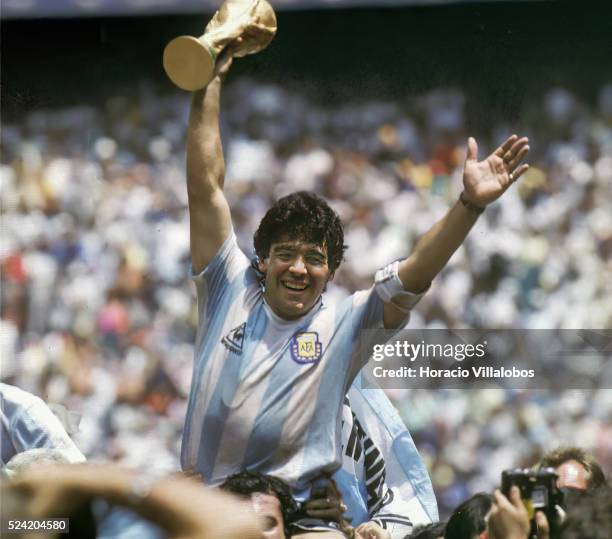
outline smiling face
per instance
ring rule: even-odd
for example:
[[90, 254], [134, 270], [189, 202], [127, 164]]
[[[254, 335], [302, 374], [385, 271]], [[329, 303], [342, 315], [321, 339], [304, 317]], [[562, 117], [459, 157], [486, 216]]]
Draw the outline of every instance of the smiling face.
[[268, 257], [259, 263], [259, 270], [265, 274], [265, 296], [266, 301], [275, 314], [284, 319], [291, 320], [299, 318], [308, 312], [314, 305], [324, 290], [327, 283], [333, 276], [329, 269], [326, 248], [315, 244], [286, 239], [272, 244]]

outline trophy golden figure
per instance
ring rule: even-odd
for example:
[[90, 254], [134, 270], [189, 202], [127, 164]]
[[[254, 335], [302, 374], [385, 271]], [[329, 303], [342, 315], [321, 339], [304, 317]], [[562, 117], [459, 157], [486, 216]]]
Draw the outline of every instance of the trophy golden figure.
[[205, 87], [213, 77], [215, 69], [215, 62], [220, 53], [230, 44], [233, 48], [232, 56], [239, 57], [258, 52], [267, 46], [275, 35], [277, 27], [275, 12], [266, 0], [225, 0], [206, 27], [203, 35], [197, 38], [190, 36], [180, 36], [169, 42], [164, 51], [163, 58], [163, 66], [170, 80], [180, 88], [189, 91], [195, 91]]

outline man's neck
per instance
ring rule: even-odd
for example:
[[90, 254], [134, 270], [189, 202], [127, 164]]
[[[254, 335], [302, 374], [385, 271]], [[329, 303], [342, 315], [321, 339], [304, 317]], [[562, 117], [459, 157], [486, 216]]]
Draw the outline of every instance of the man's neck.
[[280, 322], [286, 324], [300, 320], [319, 309], [322, 304], [322, 296], [319, 297], [311, 307], [309, 310], [302, 313], [297, 316], [287, 316], [286, 314], [278, 312], [269, 302], [266, 293], [264, 293], [263, 296], [264, 303], [271, 314]]

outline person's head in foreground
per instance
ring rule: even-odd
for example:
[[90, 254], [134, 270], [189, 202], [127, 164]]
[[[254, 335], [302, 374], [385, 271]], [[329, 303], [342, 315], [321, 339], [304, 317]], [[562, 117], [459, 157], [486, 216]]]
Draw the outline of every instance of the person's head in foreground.
[[275, 314], [285, 319], [295, 319], [307, 313], [316, 303], [342, 261], [345, 248], [343, 228], [339, 216], [322, 198], [312, 193], [301, 191], [289, 195], [280, 199], [271, 207], [263, 218], [254, 237], [254, 247], [259, 259], [258, 268], [264, 275], [265, 299]]
[[612, 488], [608, 486], [600, 486], [589, 491], [582, 497], [569, 509], [561, 529], [561, 539], [608, 539], [612, 537]]
[[570, 446], [556, 449], [545, 453], [538, 464], [538, 468], [549, 467], [554, 468], [558, 476], [557, 485], [562, 494], [562, 500], [560, 504], [563, 509], [567, 510], [589, 491], [607, 484], [602, 468], [592, 455], [581, 448]]
[[487, 524], [487, 518], [492, 506], [491, 495], [484, 493], [477, 493], [461, 504], [456, 508], [447, 523], [444, 535], [444, 539], [488, 539]]
[[251, 499], [255, 512], [265, 520], [265, 528], [263, 536], [267, 539], [282, 539], [289, 538], [288, 526], [298, 509], [296, 504], [291, 495], [289, 487], [282, 481], [274, 477], [250, 471], [242, 471], [227, 478], [225, 482], [220, 486], [221, 489], [239, 496]]
[[438, 522], [436, 523], [431, 523], [429, 524], [416, 526], [412, 533], [403, 539], [443, 539], [445, 531], [446, 526], [446, 522]]

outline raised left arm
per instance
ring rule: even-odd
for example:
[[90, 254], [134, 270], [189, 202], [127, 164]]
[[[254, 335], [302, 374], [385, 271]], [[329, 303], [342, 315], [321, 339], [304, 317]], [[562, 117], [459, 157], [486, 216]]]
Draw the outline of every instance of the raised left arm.
[[[399, 264], [398, 273], [405, 290], [415, 293], [419, 293], [427, 289], [433, 279], [442, 269], [456, 250], [462, 243], [486, 205], [500, 197], [530, 166], [521, 163], [529, 151], [528, 138], [512, 135], [490, 155], [484, 161], [477, 161], [477, 143], [471, 136], [468, 141], [468, 149], [463, 174], [463, 182], [464, 190], [460, 199], [441, 220], [436, 223], [418, 242], [413, 252]], [[391, 328], [396, 327], [405, 319], [406, 314], [391, 303], [386, 303], [384, 314], [385, 327]]]

